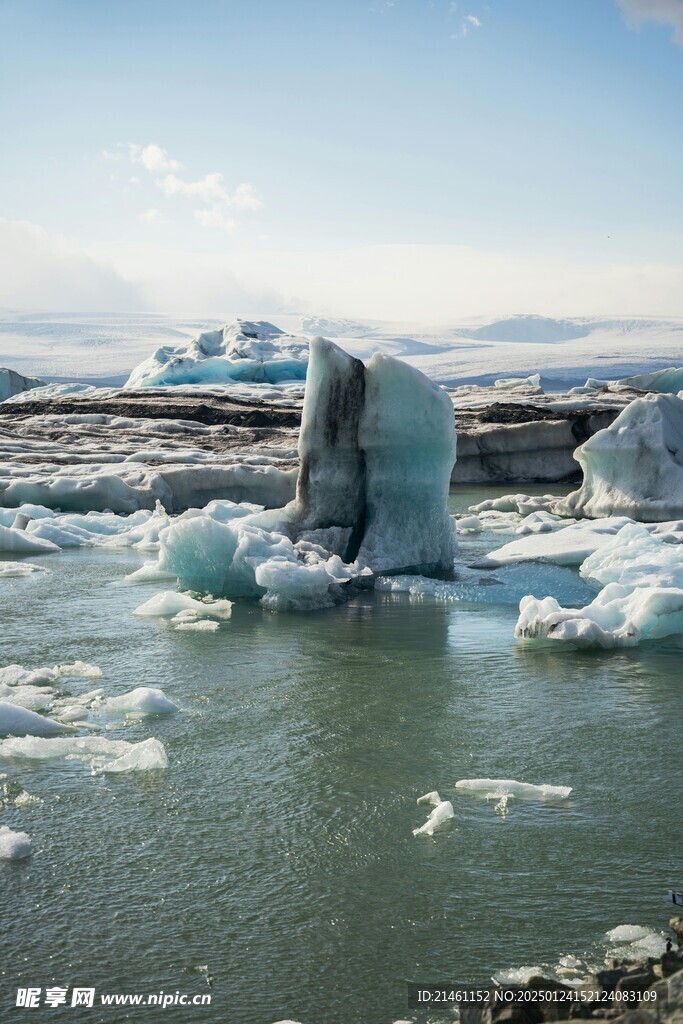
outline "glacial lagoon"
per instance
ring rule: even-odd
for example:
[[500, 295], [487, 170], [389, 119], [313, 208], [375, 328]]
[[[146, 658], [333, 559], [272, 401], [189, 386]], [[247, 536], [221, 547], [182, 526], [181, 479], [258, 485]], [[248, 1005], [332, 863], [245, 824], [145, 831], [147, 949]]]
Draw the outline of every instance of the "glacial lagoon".
[[[132, 610], [159, 590], [159, 584], [132, 586], [122, 579], [145, 560], [133, 551], [94, 548], [35, 559], [51, 571], [1, 581], [3, 602], [2, 661], [34, 667], [79, 659], [101, 666], [107, 696], [143, 685], [160, 687], [180, 708], [178, 715], [111, 723], [107, 736], [134, 741], [156, 736], [169, 753], [169, 770], [112, 777], [94, 773], [82, 761], [3, 761], [0, 769], [44, 803], [23, 810], [8, 808], [2, 821], [32, 835], [33, 857], [0, 865], [6, 931], [0, 938], [0, 974], [14, 985], [91, 985], [104, 992], [211, 992], [213, 1007], [145, 1011], [145, 1020], [213, 1020], [268, 1024], [280, 1020], [381, 1024], [407, 1017], [406, 981], [481, 983], [527, 966], [555, 969], [574, 955], [589, 967], [619, 946], [605, 938], [605, 928], [629, 923], [647, 929], [640, 944], [657, 950], [668, 915], [666, 892], [683, 840], [679, 801], [683, 774], [677, 753], [683, 704], [680, 648], [671, 641], [603, 653], [513, 640], [517, 604], [438, 602], [380, 591], [364, 593], [345, 605], [309, 615], [273, 614], [251, 602], [236, 602], [231, 619], [214, 632], [178, 632], [169, 621], [135, 618]], [[455, 791], [455, 781], [479, 776], [572, 786], [569, 800], [510, 800], [505, 815], [482, 796]], [[427, 814], [415, 800], [436, 788], [456, 813], [430, 836], [412, 836]], [[461, 534], [459, 557], [466, 563], [501, 544], [500, 534]], [[505, 492], [505, 488], [454, 489], [452, 512]], [[65, 679], [59, 687], [82, 694], [91, 683]], [[112, 1020], [111, 1010], [89, 1010], [88, 1020]], [[117, 1010], [117, 1020], [141, 1019], [135, 1010]], [[51, 1020], [71, 1019], [72, 1010], [53, 1009]]]

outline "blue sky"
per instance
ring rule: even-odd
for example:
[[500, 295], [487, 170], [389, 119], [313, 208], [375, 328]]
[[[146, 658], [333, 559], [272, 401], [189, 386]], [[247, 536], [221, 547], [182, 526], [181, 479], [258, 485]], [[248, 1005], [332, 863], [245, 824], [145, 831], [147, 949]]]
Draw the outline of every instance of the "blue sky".
[[[0, 0], [0, 112], [4, 154], [0, 170], [0, 242], [19, 251], [27, 265], [13, 271], [14, 295], [0, 292], [3, 305], [48, 304], [55, 298], [46, 283], [52, 262], [61, 260], [60, 281], [84, 272], [91, 294], [66, 286], [70, 304], [107, 298], [107, 281], [124, 281], [110, 300], [146, 307], [210, 304], [274, 304], [354, 315], [431, 319], [515, 308], [543, 312], [676, 313], [683, 282], [683, 0], [361, 0], [144, 1]], [[379, 281], [375, 300], [367, 277], [377, 268]], [[104, 276], [96, 288], [91, 282], [100, 267]], [[446, 295], [450, 278], [463, 285]]]

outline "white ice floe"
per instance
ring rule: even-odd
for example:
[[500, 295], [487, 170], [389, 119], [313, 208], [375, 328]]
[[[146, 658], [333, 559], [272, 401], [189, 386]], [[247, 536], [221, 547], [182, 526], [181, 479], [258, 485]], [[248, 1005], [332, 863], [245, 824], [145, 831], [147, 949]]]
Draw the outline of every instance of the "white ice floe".
[[634, 401], [624, 409], [610, 427], [597, 432], [576, 451], [575, 456], [583, 471], [583, 484], [558, 504], [557, 509], [563, 514], [596, 518], [601, 516], [626, 515], [638, 521], [659, 522], [683, 517], [683, 399], [671, 395], [647, 395]]
[[546, 784], [537, 785], [520, 782], [512, 779], [501, 779], [481, 778], [479, 779], [464, 779], [456, 782], [456, 789], [472, 792], [483, 796], [488, 800], [505, 796], [510, 796], [521, 799], [566, 799], [572, 792], [572, 787], [550, 785]]
[[178, 706], [166, 697], [163, 691], [158, 688], [142, 686], [120, 696], [107, 699], [106, 706], [108, 712], [116, 712], [150, 714], [154, 715], [174, 713], [178, 711]]
[[518, 377], [499, 378], [494, 381], [494, 387], [500, 389], [507, 390], [522, 389], [531, 389], [535, 391], [542, 391], [540, 384], [540, 374], [536, 373], [524, 378]]
[[0, 826], [0, 859], [6, 859], [13, 860], [25, 858], [31, 854], [31, 841], [27, 833], [12, 831], [8, 826]]
[[177, 617], [189, 613], [188, 620], [193, 621], [189, 618], [190, 614], [196, 619], [200, 618], [225, 620], [230, 618], [232, 611], [232, 602], [223, 599], [202, 601], [183, 593], [171, 591], [165, 591], [152, 597], [134, 610], [134, 614], [140, 617]]
[[430, 791], [417, 799], [417, 805], [426, 804], [434, 806], [438, 806], [442, 801], [438, 791]]
[[530, 592], [538, 594], [550, 594], [567, 604], [583, 604], [593, 599], [595, 590], [569, 568], [543, 563], [522, 562], [505, 566], [495, 570], [482, 572], [457, 564], [455, 570], [456, 580], [446, 581], [430, 579], [420, 576], [402, 575], [378, 578], [375, 582], [375, 590], [405, 595], [413, 602], [433, 601], [434, 602], [515, 605]]
[[430, 813], [425, 823], [420, 827], [413, 830], [413, 835], [416, 836], [421, 834], [432, 835], [437, 827], [445, 821], [454, 817], [454, 812], [451, 802], [447, 801], [441, 801]]
[[666, 935], [663, 931], [636, 925], [620, 925], [608, 931], [605, 937], [612, 947], [609, 951], [609, 956], [630, 961], [635, 961], [647, 957], [660, 958], [665, 951], [666, 947]]
[[480, 532], [483, 528], [482, 520], [477, 515], [463, 515], [459, 516], [456, 516], [456, 526], [458, 532]]
[[216, 632], [219, 628], [219, 623], [215, 620], [191, 618], [182, 618], [182, 612], [173, 618], [174, 626], [175, 631], [198, 632]]
[[590, 603], [579, 608], [564, 607], [553, 597], [538, 598], [526, 595], [520, 603], [520, 613], [514, 635], [523, 639], [544, 639], [567, 642], [576, 646], [609, 648], [633, 646], [645, 641], [683, 634], [683, 545], [664, 542], [656, 533], [630, 522], [614, 537], [588, 557], [581, 566], [581, 575], [604, 587]]
[[515, 512], [526, 515], [536, 511], [549, 511], [557, 500], [556, 496], [549, 494], [541, 496], [532, 496], [521, 493], [508, 494], [492, 499], [487, 499], [477, 504], [470, 506], [469, 510], [473, 513], [478, 513], [490, 511], [505, 512]]
[[73, 728], [66, 724], [55, 721], [26, 708], [9, 702], [0, 700], [0, 736], [15, 736], [19, 737], [30, 736], [48, 737], [62, 735], [74, 732]]
[[168, 759], [163, 745], [154, 738], [135, 743], [98, 736], [83, 736], [44, 738], [28, 736], [21, 738], [11, 738], [0, 741], [0, 757], [33, 761], [62, 759], [81, 760], [91, 763], [93, 770], [109, 773], [162, 769], [168, 767]]
[[5, 578], [19, 578], [29, 576], [37, 572], [48, 572], [46, 567], [31, 563], [23, 562], [0, 561], [0, 579]]
[[179, 346], [164, 346], [133, 370], [126, 385], [127, 389], [172, 384], [223, 383], [235, 381], [267, 382], [275, 384], [289, 380], [303, 380], [306, 376], [308, 361], [308, 343], [306, 339], [287, 335], [272, 324], [264, 321], [254, 322], [239, 319], [221, 329], [202, 333], [190, 341]]
[[59, 552], [60, 547], [49, 540], [29, 535], [25, 530], [0, 525], [0, 551], [21, 555], [28, 554], [46, 554]]
[[625, 517], [615, 517], [596, 520], [586, 520], [549, 533], [532, 533], [510, 542], [477, 560], [474, 564], [483, 567], [497, 567], [525, 561], [540, 561], [545, 560], [559, 565], [578, 566], [591, 554], [602, 546], [609, 544], [622, 528], [633, 521]]

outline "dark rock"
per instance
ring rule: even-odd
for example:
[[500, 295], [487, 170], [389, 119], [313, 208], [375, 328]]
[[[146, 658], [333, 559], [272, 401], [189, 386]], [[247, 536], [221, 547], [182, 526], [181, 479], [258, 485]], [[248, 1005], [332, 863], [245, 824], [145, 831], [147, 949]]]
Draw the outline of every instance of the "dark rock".
[[537, 993], [548, 993], [550, 997], [536, 1003], [541, 1007], [544, 1021], [552, 1021], [569, 1020], [570, 1012], [575, 1000], [568, 998], [562, 1000], [562, 995], [571, 996], [574, 990], [572, 987], [556, 980], [540, 976], [531, 976], [523, 986], [526, 990]]
[[683, 949], [667, 951], [661, 959], [662, 977], [666, 978], [678, 972], [683, 970]]
[[676, 937], [678, 946], [679, 948], [683, 948], [683, 916], [675, 916], [669, 919], [669, 927], [674, 933]]
[[657, 979], [652, 969], [643, 971], [637, 970], [629, 972], [617, 982], [615, 989], [615, 994], [626, 993], [642, 993], [653, 985]]

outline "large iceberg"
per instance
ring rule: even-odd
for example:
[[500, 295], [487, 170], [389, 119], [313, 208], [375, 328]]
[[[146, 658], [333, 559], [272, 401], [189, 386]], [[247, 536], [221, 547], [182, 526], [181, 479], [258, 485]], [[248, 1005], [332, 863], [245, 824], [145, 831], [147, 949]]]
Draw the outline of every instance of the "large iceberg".
[[0, 368], [0, 403], [15, 395], [20, 394], [33, 389], [44, 386], [45, 382], [42, 379], [27, 377], [14, 370], [6, 368]]
[[596, 433], [576, 451], [575, 456], [583, 469], [583, 484], [558, 503], [555, 510], [564, 515], [593, 518], [624, 515], [644, 522], [661, 522], [683, 517], [683, 400], [672, 395], [652, 394], [635, 400], [623, 410], [611, 426]]
[[299, 451], [301, 466], [295, 499], [281, 509], [266, 511], [254, 505], [215, 501], [203, 510], [190, 509], [161, 531], [159, 569], [176, 575], [182, 588], [236, 597], [258, 597], [269, 608], [307, 610], [329, 606], [355, 591], [340, 585], [382, 572], [410, 569], [428, 574], [452, 572], [456, 532], [446, 505], [456, 442], [453, 408], [445, 392], [417, 371], [390, 357], [375, 354], [367, 367], [329, 341], [315, 338], [311, 345], [310, 372], [304, 407]]
[[202, 333], [182, 346], [162, 346], [133, 370], [125, 386], [130, 389], [163, 385], [186, 384], [211, 384], [244, 381], [278, 384], [283, 381], [302, 380], [306, 377], [308, 358], [308, 343], [303, 339], [288, 335], [272, 324], [264, 321], [254, 322], [239, 319], [221, 329]]

